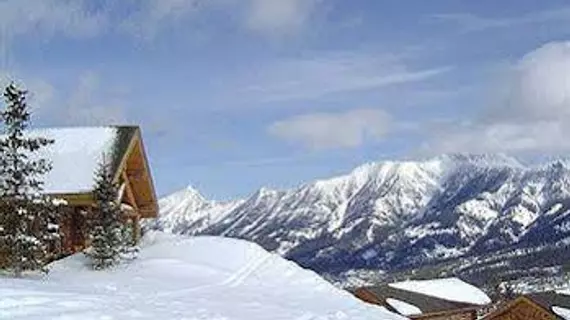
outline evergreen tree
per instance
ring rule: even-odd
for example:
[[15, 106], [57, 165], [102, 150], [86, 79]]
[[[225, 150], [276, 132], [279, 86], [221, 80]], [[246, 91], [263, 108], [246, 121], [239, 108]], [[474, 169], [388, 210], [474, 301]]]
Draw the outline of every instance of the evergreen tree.
[[123, 228], [123, 233], [124, 245], [121, 254], [123, 258], [131, 260], [136, 258], [140, 250], [140, 249], [135, 240], [134, 235], [135, 232], [133, 223], [130, 219], [127, 224]]
[[28, 270], [38, 270], [47, 271], [44, 267], [49, 258], [50, 245], [58, 238], [57, 213], [57, 207], [47, 196], [43, 195], [43, 182], [41, 177], [51, 170], [51, 164], [37, 152], [55, 141], [46, 138], [26, 136], [25, 132], [29, 124], [31, 115], [26, 102], [26, 91], [18, 89], [14, 84], [10, 84], [5, 90], [4, 94], [6, 105], [0, 116], [4, 124], [4, 134], [0, 139], [0, 252], [3, 256], [4, 263], [3, 267], [13, 272], [17, 276]]
[[122, 214], [121, 209], [117, 200], [118, 187], [113, 181], [110, 163], [103, 156], [103, 160], [99, 165], [95, 180], [94, 197], [96, 201], [96, 211], [93, 218], [91, 226], [91, 246], [87, 252], [88, 256], [91, 258], [91, 262], [94, 269], [103, 269], [109, 267], [118, 262], [125, 246], [124, 237], [124, 226], [122, 222]]

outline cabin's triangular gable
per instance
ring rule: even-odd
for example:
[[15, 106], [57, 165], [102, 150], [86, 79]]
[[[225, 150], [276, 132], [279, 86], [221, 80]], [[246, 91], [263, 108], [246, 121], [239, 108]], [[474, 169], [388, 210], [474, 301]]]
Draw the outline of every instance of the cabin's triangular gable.
[[106, 127], [84, 127], [50, 128], [31, 130], [27, 135], [34, 136], [39, 136], [54, 140], [54, 143], [41, 151], [41, 155], [49, 160], [52, 164], [52, 169], [44, 178], [44, 189], [47, 194], [67, 200], [72, 205], [89, 205], [93, 203], [92, 192], [94, 184], [95, 173], [103, 157], [107, 157], [106, 161], [110, 162], [116, 183], [121, 185], [128, 182], [122, 189], [128, 192], [120, 198], [129, 197], [129, 204], [137, 209], [141, 217], [156, 217], [158, 209], [156, 195], [140, 129], [138, 126], [108, 126]]
[[140, 129], [137, 126], [134, 130], [128, 131], [126, 129], [119, 141], [119, 146], [123, 151], [120, 157], [117, 157], [117, 161], [115, 169], [115, 179], [122, 187], [122, 197], [126, 199], [128, 204], [134, 209], [139, 212], [142, 218], [156, 217], [158, 213], [158, 204], [153, 181]]

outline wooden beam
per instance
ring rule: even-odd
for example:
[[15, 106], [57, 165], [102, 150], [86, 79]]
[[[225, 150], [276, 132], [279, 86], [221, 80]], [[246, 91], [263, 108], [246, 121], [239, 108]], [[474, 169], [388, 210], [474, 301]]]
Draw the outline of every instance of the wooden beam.
[[156, 195], [155, 187], [150, 168], [149, 167], [148, 159], [143, 141], [142, 140], [142, 134], [140, 128], [137, 131], [138, 142], [137, 142], [140, 149], [141, 154], [143, 162], [142, 162], [144, 170], [145, 170], [145, 174], [148, 180], [148, 184], [150, 187], [150, 193], [151, 199], [153, 203], [154, 211], [155, 212], [158, 212], [158, 201]]
[[143, 169], [129, 169], [126, 171], [128, 176], [132, 179], [136, 179], [135, 180], [144, 178], [146, 174], [145, 170]]
[[122, 176], [123, 174], [123, 181], [125, 184], [125, 191], [128, 199], [132, 207], [137, 211], [138, 211], [138, 205], [132, 189], [129, 177], [126, 172], [127, 171], [123, 171]]

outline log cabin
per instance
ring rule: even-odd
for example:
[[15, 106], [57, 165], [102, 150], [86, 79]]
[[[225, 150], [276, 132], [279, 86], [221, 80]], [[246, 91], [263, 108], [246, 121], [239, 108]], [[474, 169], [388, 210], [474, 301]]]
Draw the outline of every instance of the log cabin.
[[136, 126], [110, 126], [108, 127], [82, 127], [54, 128], [31, 130], [27, 135], [53, 139], [54, 143], [40, 150], [40, 155], [51, 162], [52, 170], [44, 176], [44, 193], [55, 199], [63, 199], [65, 204], [59, 210], [61, 240], [52, 244], [53, 259], [72, 254], [89, 246], [89, 220], [97, 207], [92, 193], [95, 182], [95, 173], [103, 159], [110, 165], [114, 181], [119, 187], [117, 198], [123, 213], [123, 221], [132, 231], [133, 242], [137, 242], [141, 234], [141, 218], [156, 218], [158, 210], [157, 199], [140, 127]]
[[522, 295], [510, 301], [505, 302], [493, 311], [482, 318], [484, 320], [565, 320], [570, 319], [570, 294], [565, 294], [553, 291], [547, 291]]
[[[487, 303], [483, 304], [479, 303], [461, 301], [464, 297], [458, 296], [458, 301], [444, 298], [438, 295], [436, 291], [442, 291], [438, 288], [432, 293], [405, 289], [390, 285], [380, 285], [378, 286], [371, 286], [349, 289], [356, 297], [363, 301], [383, 307], [393, 312], [411, 319], [436, 320], [472, 320], [476, 319], [480, 309], [485, 307]], [[467, 297], [468, 291], [479, 290], [457, 279], [439, 279], [434, 280], [426, 280], [432, 287], [437, 286], [440, 280], [446, 291], [464, 292]], [[450, 288], [448, 283], [453, 283], [456, 288]], [[488, 298], [481, 290], [479, 294], [483, 295], [483, 297]]]

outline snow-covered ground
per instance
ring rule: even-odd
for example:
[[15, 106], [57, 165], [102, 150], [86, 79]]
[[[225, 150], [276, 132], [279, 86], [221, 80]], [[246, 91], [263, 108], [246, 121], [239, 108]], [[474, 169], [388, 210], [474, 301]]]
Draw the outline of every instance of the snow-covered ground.
[[86, 268], [84, 255], [79, 254], [53, 264], [49, 275], [22, 279], [0, 278], [0, 319], [178, 319], [223, 319], [272, 320], [383, 319], [405, 319], [382, 308], [363, 303], [348, 293], [334, 287], [315, 274], [264, 250], [255, 244], [238, 240], [213, 237], [199, 237], [191, 238], [150, 232], [143, 240], [141, 252], [138, 259], [109, 271], [92, 271]]

